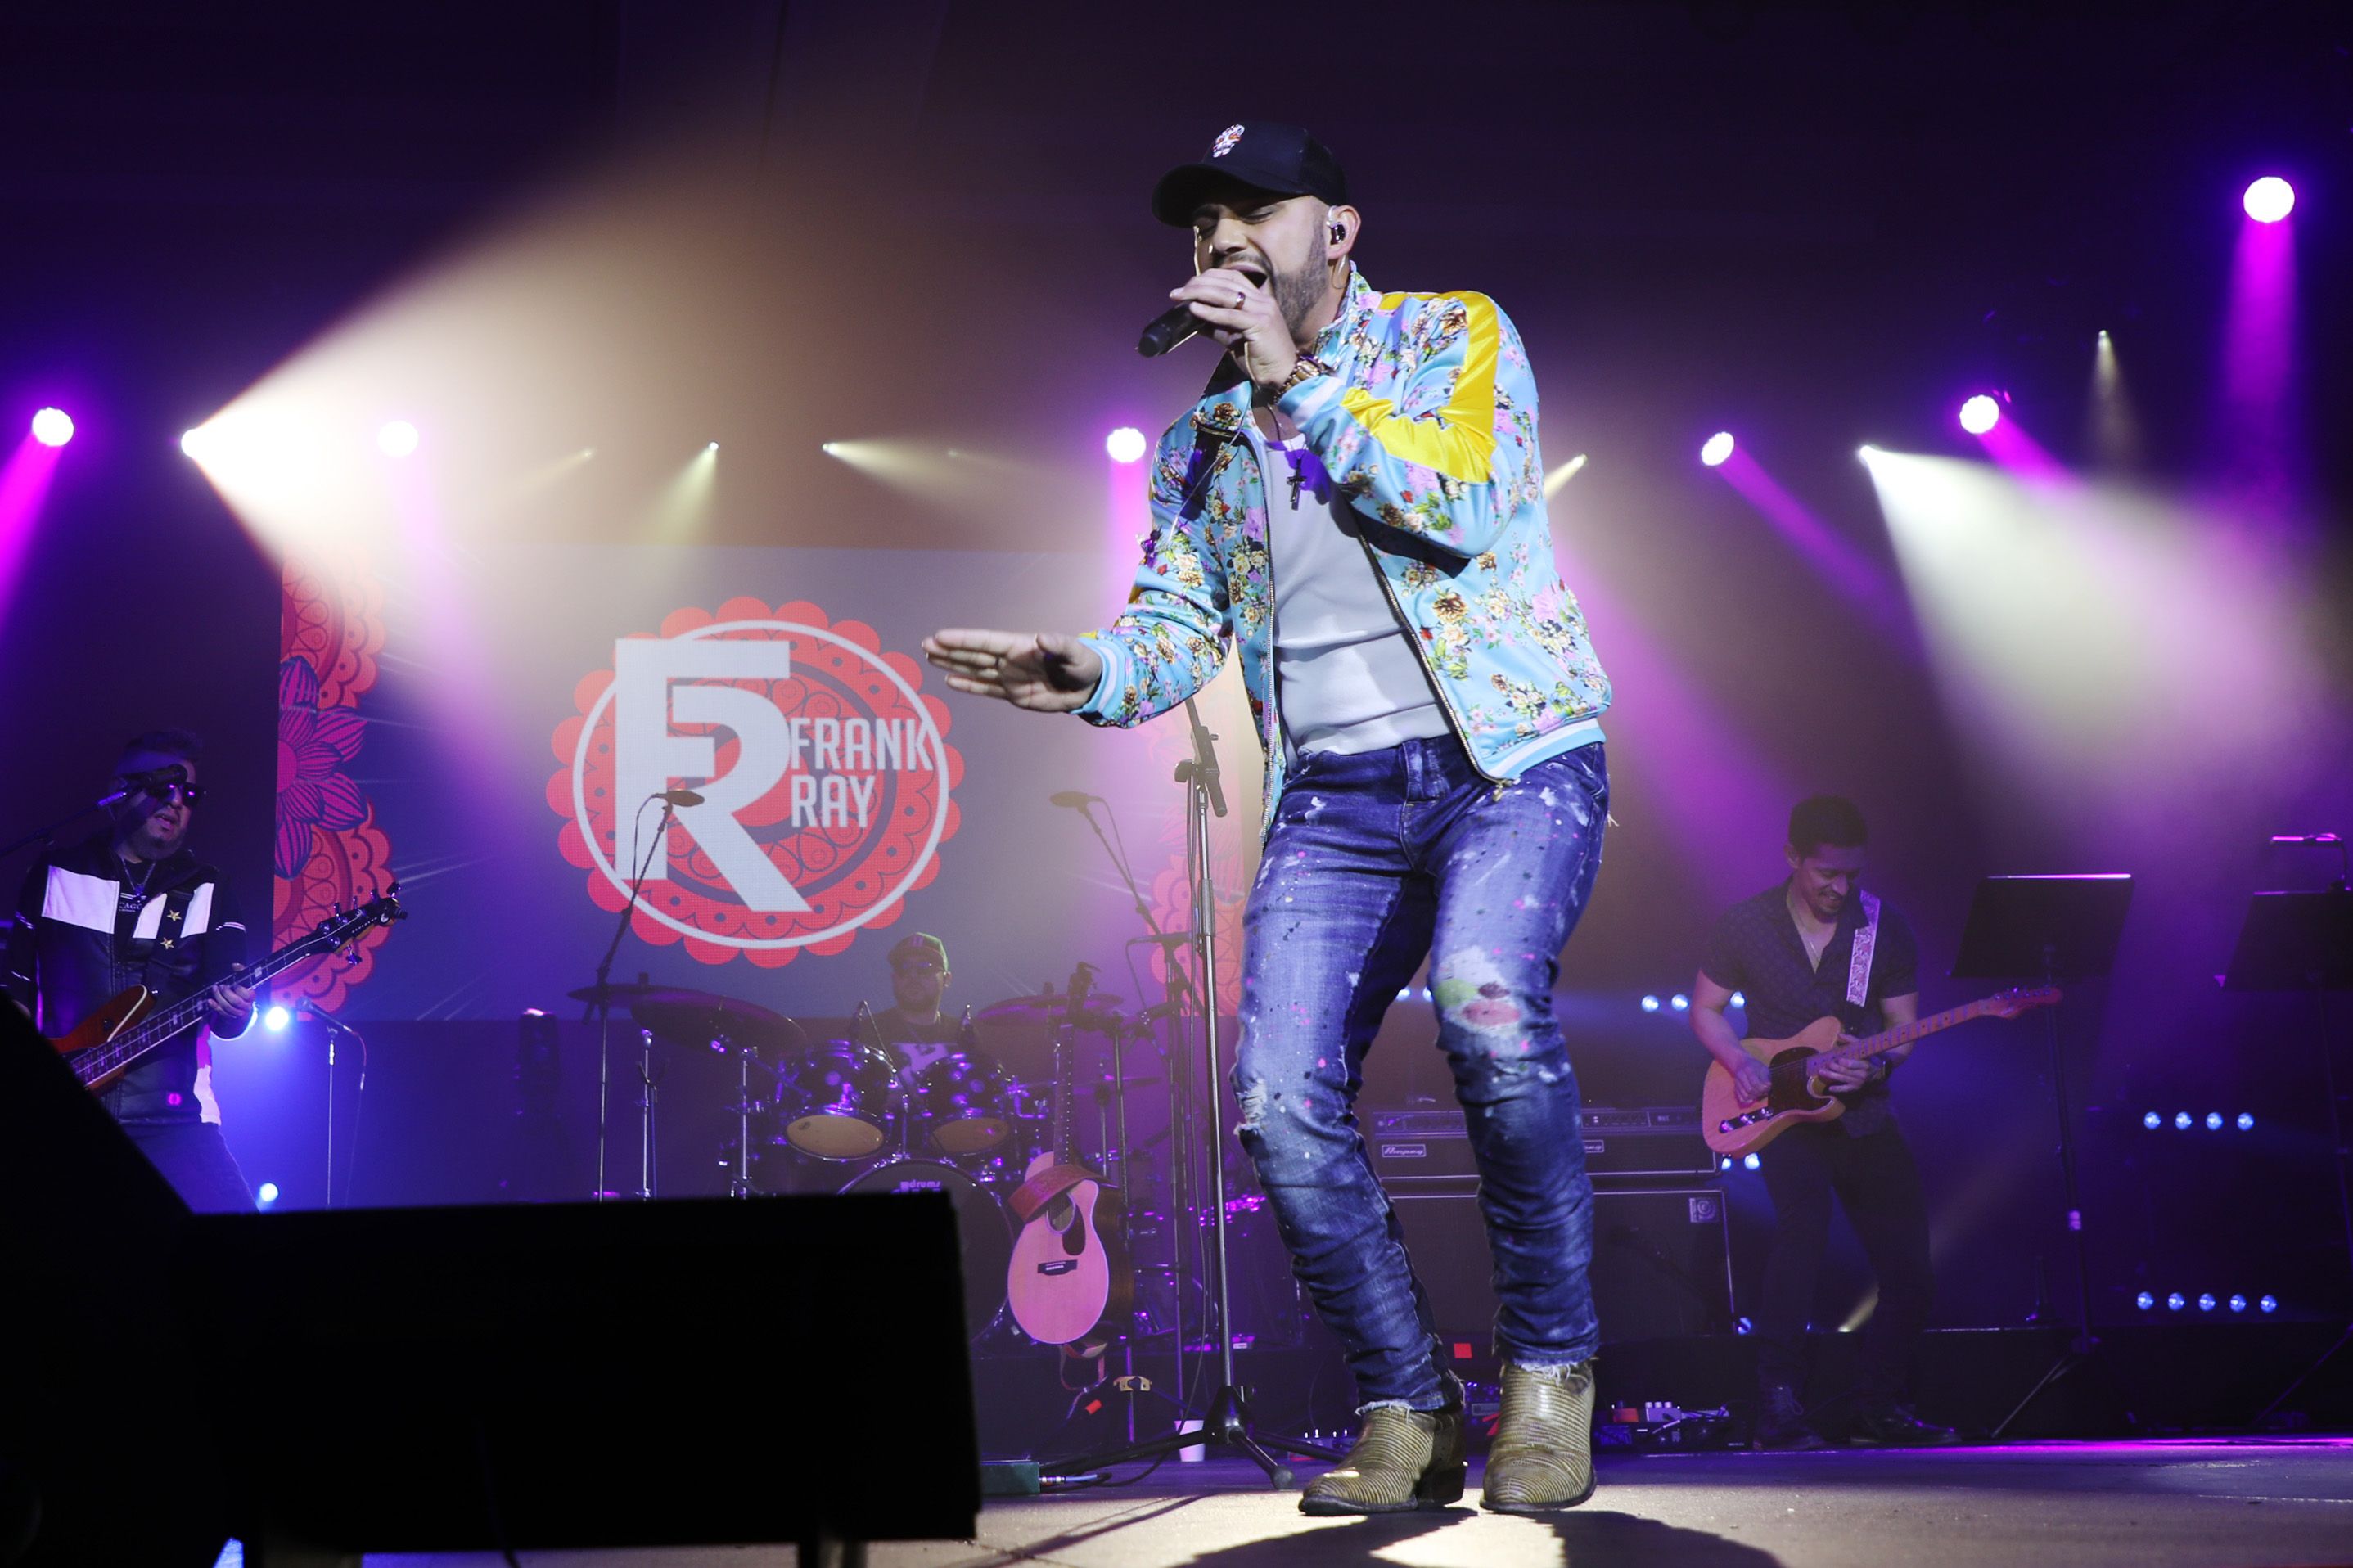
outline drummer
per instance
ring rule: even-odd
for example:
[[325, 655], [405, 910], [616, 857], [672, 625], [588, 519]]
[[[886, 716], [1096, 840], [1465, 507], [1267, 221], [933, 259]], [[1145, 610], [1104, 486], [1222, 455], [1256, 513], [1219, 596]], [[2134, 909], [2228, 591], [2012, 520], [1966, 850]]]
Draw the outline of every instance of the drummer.
[[934, 934], [915, 933], [902, 940], [889, 951], [894, 1005], [872, 1015], [881, 1035], [905, 1068], [920, 1070], [938, 1059], [960, 1042], [960, 1024], [946, 1017], [942, 1008], [951, 977], [944, 943]]

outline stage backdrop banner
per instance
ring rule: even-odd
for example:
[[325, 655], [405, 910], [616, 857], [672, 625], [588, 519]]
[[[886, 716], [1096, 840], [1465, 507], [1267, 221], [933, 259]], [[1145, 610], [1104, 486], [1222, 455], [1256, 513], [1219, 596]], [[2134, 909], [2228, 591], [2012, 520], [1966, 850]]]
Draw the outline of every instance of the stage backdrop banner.
[[[565, 994], [589, 983], [642, 863], [645, 890], [613, 973], [734, 994], [792, 1012], [845, 1013], [860, 998], [887, 1001], [884, 952], [909, 931], [931, 931], [948, 942], [961, 1000], [985, 1001], [1060, 978], [1080, 957], [1117, 973], [1134, 919], [1084, 826], [1045, 796], [1073, 785], [1110, 794], [1114, 758], [1173, 761], [1156, 734], [1107, 739], [1087, 726], [950, 695], [920, 656], [921, 638], [943, 624], [1082, 629], [1103, 618], [1097, 563], [1074, 555], [516, 544], [448, 552], [351, 551], [289, 562], [282, 642], [276, 928], [280, 942], [397, 877], [412, 918], [370, 942], [356, 965], [318, 964], [280, 989], [364, 1017], [493, 1017], [576, 1007]], [[1144, 803], [1141, 874], [1155, 904], [1168, 863], [1160, 826], [1176, 796], [1165, 784]], [[1224, 728], [1244, 789], [1257, 764], [1255, 742], [1230, 718]], [[663, 820], [662, 791], [702, 795]]]

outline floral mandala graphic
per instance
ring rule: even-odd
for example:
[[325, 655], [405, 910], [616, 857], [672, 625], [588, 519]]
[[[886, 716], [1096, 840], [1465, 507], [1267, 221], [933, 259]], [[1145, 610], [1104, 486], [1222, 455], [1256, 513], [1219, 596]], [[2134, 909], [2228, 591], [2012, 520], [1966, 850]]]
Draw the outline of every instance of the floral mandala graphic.
[[[788, 910], [750, 908], [687, 820], [676, 820], [668, 832], [666, 876], [658, 853], [631, 927], [642, 941], [680, 944], [699, 963], [723, 964], [741, 954], [764, 968], [786, 964], [805, 950], [829, 956], [848, 950], [860, 929], [892, 925], [907, 894], [928, 885], [939, 870], [938, 847], [956, 833], [959, 811], [952, 796], [964, 763], [945, 739], [951, 719], [944, 702], [920, 691], [923, 669], [912, 657], [881, 649], [879, 634], [860, 621], [831, 622], [821, 607], [799, 600], [776, 606], [748, 597], [727, 600], [715, 613], [691, 606], [670, 614], [655, 637], [675, 642], [717, 638], [788, 643], [790, 674], [782, 679], [713, 679], [677, 683], [727, 686], [763, 697], [792, 731], [795, 762], [765, 794], [733, 811], [733, 819], [807, 908]], [[632, 820], [617, 792], [617, 674], [610, 668], [587, 676], [575, 689], [575, 713], [555, 728], [551, 747], [560, 765], [548, 780], [546, 801], [563, 819], [557, 844], [568, 862], [587, 871], [587, 893], [601, 910], [617, 912], [625, 906], [635, 858], [653, 847], [634, 839], [651, 814]], [[745, 738], [722, 723], [691, 723], [664, 713], [669, 733], [713, 738], [712, 781], [724, 781], [744, 756]], [[846, 781], [839, 814], [810, 809], [821, 769], [830, 801], [835, 779]], [[834, 736], [833, 767], [823, 751], [800, 751], [803, 733]]]
[[[390, 846], [368, 800], [344, 770], [360, 750], [365, 727], [356, 704], [377, 681], [377, 657], [385, 638], [382, 587], [364, 554], [353, 547], [326, 557], [288, 557], [281, 577], [281, 661], [279, 671], [279, 737], [273, 867], [272, 940], [280, 946], [309, 932], [338, 909], [348, 909], [391, 885]], [[305, 1001], [331, 1012], [371, 973], [388, 928], [366, 931], [352, 950], [360, 961], [352, 966], [334, 954], [307, 960], [280, 973], [269, 989], [280, 1001]]]

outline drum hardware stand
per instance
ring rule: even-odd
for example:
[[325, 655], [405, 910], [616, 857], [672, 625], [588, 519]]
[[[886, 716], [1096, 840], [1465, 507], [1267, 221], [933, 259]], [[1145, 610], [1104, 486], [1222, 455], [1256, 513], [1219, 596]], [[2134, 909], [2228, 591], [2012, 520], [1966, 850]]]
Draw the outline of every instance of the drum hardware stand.
[[1216, 1264], [1217, 1337], [1221, 1381], [1203, 1411], [1198, 1431], [1179, 1430], [1103, 1454], [1040, 1468], [1059, 1474], [1159, 1458], [1190, 1447], [1235, 1450], [1257, 1464], [1278, 1491], [1291, 1486], [1293, 1473], [1277, 1454], [1335, 1460], [1341, 1456], [1330, 1448], [1295, 1437], [1253, 1432], [1245, 1391], [1236, 1383], [1230, 1325], [1222, 1102], [1219, 1081], [1221, 1050], [1217, 1006], [1216, 899], [1209, 834], [1210, 816], [1227, 815], [1212, 735], [1204, 728], [1192, 698], [1184, 704], [1191, 731], [1194, 755], [1177, 763], [1174, 780], [1186, 785], [1192, 939], [1198, 982], [1192, 987], [1202, 1012], [1206, 1049], [1202, 1052], [1209, 1140], [1208, 1169], [1213, 1204], [1211, 1227]]
[[[1191, 1039], [1187, 1000], [1198, 1004], [1199, 994], [1176, 954], [1193, 941], [1192, 932], [1164, 932], [1133, 873], [1109, 804], [1086, 795], [1077, 806], [1129, 892], [1136, 914], [1150, 935], [1130, 939], [1127, 946], [1152, 945], [1161, 950], [1165, 1000], [1156, 1007], [1143, 1009], [1136, 1021], [1139, 1035], [1148, 1038], [1154, 1014], [1170, 1024], [1167, 1083], [1173, 1128], [1188, 1097], [1184, 1064], [1190, 1054]], [[1173, 1379], [1180, 1394], [1187, 1385], [1185, 1366], [1183, 1254], [1186, 1230], [1174, 1222], [1176, 1208], [1196, 1212], [1197, 1173], [1191, 1169], [1191, 1140], [1173, 1137], [1169, 1139], [1171, 1212], [1169, 1232], [1174, 1292]], [[1120, 1185], [1134, 1203], [1127, 1166], [1129, 1149], [1125, 1115], [1123, 1035], [1113, 1034], [1113, 1077], [1118, 1099]], [[1113, 831], [1108, 837], [1092, 812], [1093, 804], [1104, 804]], [[1134, 1333], [1127, 1334], [1126, 1370], [1134, 1374]], [[1134, 1438], [1134, 1401], [1129, 1401], [1129, 1437]], [[1189, 776], [1179, 768], [1179, 783]], [[1209, 764], [1214, 782], [1214, 754]]]
[[[1961, 979], [2040, 979], [2043, 984], [2103, 977], [2110, 973], [2134, 885], [2127, 876], [1984, 877], [1974, 895], [1951, 974]], [[2099, 1342], [2093, 1331], [2090, 1275], [2058, 1007], [2051, 1007], [2045, 1020], [2056, 1112], [2064, 1213], [2076, 1265], [2076, 1329], [2068, 1345], [1989, 1435], [1998, 1441], [2047, 1388], [2092, 1362]]]
[[[642, 805], [660, 798], [663, 808], [651, 846], [648, 847], [629, 883], [629, 897], [618, 917], [614, 933], [595, 971], [595, 993], [583, 1021], [592, 1013], [598, 1023], [599, 1081], [596, 1201], [602, 1203], [611, 1196], [607, 1183], [607, 1152], [609, 1121], [611, 996], [609, 991], [609, 973], [641, 897], [643, 882], [654, 855], [661, 848], [675, 815], [675, 804], [669, 796], [671, 792], [660, 792], [639, 804], [638, 820], [641, 820]], [[647, 1109], [645, 1115], [645, 1177], [639, 1196], [651, 1197], [652, 1123], [650, 1060], [651, 1036], [646, 1035]]]
[[739, 1061], [739, 1099], [735, 1110], [738, 1120], [738, 1151], [735, 1172], [731, 1178], [728, 1195], [733, 1198], [744, 1198], [754, 1195], [750, 1178], [750, 1120], [754, 1108], [750, 1089], [750, 1065], [755, 1051], [750, 1045], [736, 1047], [728, 1036], [719, 1033], [712, 1043], [734, 1054]]

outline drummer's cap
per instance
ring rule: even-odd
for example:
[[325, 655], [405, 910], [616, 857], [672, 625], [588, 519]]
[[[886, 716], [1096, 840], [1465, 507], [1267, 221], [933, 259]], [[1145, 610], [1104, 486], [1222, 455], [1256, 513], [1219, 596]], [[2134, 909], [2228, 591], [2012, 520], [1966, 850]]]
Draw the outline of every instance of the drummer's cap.
[[949, 973], [948, 954], [941, 939], [926, 933], [916, 933], [907, 937], [889, 950], [889, 961], [894, 969], [907, 967], [919, 962], [942, 973]]

